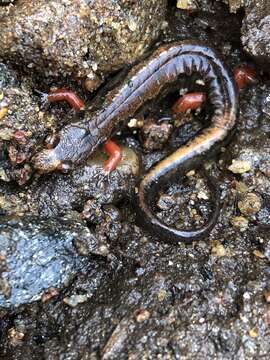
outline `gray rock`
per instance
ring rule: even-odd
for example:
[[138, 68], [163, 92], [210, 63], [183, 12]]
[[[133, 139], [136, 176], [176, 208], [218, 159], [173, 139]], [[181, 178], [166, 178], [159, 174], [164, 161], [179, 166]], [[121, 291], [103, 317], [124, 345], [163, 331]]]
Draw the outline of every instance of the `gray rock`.
[[68, 174], [62, 174], [56, 173], [41, 177], [29, 188], [28, 195], [28, 199], [29, 207], [36, 210], [39, 215], [43, 217], [64, 215], [67, 211], [82, 209], [86, 201], [93, 198], [97, 204], [110, 204], [133, 195], [139, 172], [139, 160], [135, 152], [132, 149], [124, 147], [123, 150], [123, 159], [116, 169], [108, 175], [104, 174], [103, 167], [106, 157], [104, 153], [98, 152], [88, 159], [87, 163], [83, 166], [78, 167]]
[[85, 233], [86, 228], [80, 223], [72, 222], [64, 220], [53, 220], [47, 221], [32, 217], [26, 217], [24, 218], [3, 218], [0, 225], [0, 253], [1, 257], [0, 268], [0, 307], [7, 308], [16, 307], [22, 304], [30, 303], [40, 298], [43, 292], [52, 287], [59, 289], [66, 287], [78, 272], [89, 260], [89, 258], [78, 256], [73, 245], [74, 240], [83, 237], [91, 237], [91, 233], [87, 228], [88, 234]]
[[269, 40], [270, 26], [270, 4], [268, 0], [249, 0], [245, 2], [245, 11], [246, 15], [243, 21], [242, 32], [242, 42], [245, 50], [259, 62], [262, 66], [265, 65], [266, 69], [270, 62], [270, 44]]
[[17, 0], [14, 6], [4, 7], [0, 12], [0, 31], [1, 35], [0, 56], [17, 64], [19, 59], [24, 68], [32, 73], [37, 70], [43, 77], [66, 77], [83, 78], [87, 76], [91, 83], [87, 88], [95, 87], [100, 83], [102, 75], [120, 68], [120, 67], [137, 59], [160, 33], [166, 9], [166, 0], [132, 1], [119, 1], [112, 0], [104, 2], [103, 0], [94, 1], [40, 0]]

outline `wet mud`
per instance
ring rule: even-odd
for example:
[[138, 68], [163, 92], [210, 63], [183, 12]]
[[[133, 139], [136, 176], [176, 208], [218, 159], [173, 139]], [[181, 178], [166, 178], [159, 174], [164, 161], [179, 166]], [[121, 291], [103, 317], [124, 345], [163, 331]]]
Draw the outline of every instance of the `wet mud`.
[[[0, 360], [50, 359], [64, 359], [268, 359], [270, 348], [269, 330], [270, 322], [270, 135], [270, 94], [269, 75], [259, 56], [250, 52], [259, 40], [263, 50], [265, 37], [248, 35], [249, 18], [255, 10], [251, 0], [244, 9], [239, 2], [230, 2], [229, 6], [221, 2], [195, 1], [190, 10], [180, 1], [151, 1], [148, 6], [145, 1], [111, 1], [101, 16], [97, 9], [99, 2], [58, 0], [56, 7], [52, 1], [36, 1], [28, 17], [25, 1], [19, 0], [0, 8], [0, 109]], [[174, 103], [185, 91], [204, 91], [204, 85], [187, 78], [185, 86], [156, 101], [128, 123], [113, 139], [123, 147], [123, 158], [118, 168], [109, 175], [104, 175], [103, 166], [106, 156], [102, 148], [82, 165], [67, 173], [39, 174], [32, 168], [31, 157], [43, 147], [46, 137], [56, 133], [65, 125], [86, 115], [83, 111], [76, 114], [66, 103], [49, 104], [42, 102], [37, 90], [45, 91], [58, 86], [71, 88], [83, 98], [88, 109], [100, 106], [100, 99], [125, 76], [125, 67], [145, 56], [151, 46], [184, 39], [198, 39], [217, 49], [230, 69], [247, 64], [255, 68], [258, 82], [239, 90], [239, 113], [236, 129], [221, 150], [202, 164], [220, 188], [221, 212], [216, 225], [207, 239], [187, 245], [181, 243], [174, 245], [164, 243], [141, 227], [136, 216], [136, 196], [139, 179], [151, 166], [196, 135], [207, 125], [211, 111], [207, 102], [199, 110], [173, 116], [171, 109]], [[213, 199], [200, 169], [194, 169], [173, 184], [161, 189], [156, 206], [157, 216], [172, 227], [193, 229], [205, 223], [211, 214]], [[79, 7], [85, 9], [102, 24], [99, 36], [93, 34], [82, 36], [76, 46], [83, 50], [82, 42], [87, 41], [90, 49], [99, 48], [94, 56], [90, 50], [86, 55], [99, 57], [97, 69], [80, 62], [86, 54], [79, 51], [68, 64], [63, 60], [74, 47], [77, 29], [85, 31], [93, 25], [83, 11], [72, 13]], [[44, 41], [44, 51], [40, 52], [41, 27], [36, 26], [42, 13], [51, 14], [52, 8], [58, 13]], [[51, 34], [57, 34], [66, 10], [74, 22], [62, 25], [64, 43], [58, 46], [47, 47]], [[122, 29], [127, 26], [134, 33], [117, 43]], [[134, 16], [141, 16], [142, 25], [126, 24]], [[112, 49], [108, 50], [107, 28], [112, 32]], [[20, 30], [12, 49], [13, 27]], [[152, 13], [151, 23], [146, 22], [145, 8]], [[269, 54], [265, 50], [263, 62], [269, 61]], [[87, 77], [91, 80], [86, 91], [84, 82]], [[31, 23], [36, 31], [29, 37]]]

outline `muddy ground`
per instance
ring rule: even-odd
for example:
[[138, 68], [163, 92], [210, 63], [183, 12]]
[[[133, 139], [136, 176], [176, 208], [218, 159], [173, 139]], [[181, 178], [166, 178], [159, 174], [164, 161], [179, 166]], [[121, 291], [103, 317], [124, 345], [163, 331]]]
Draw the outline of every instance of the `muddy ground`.
[[[229, 6], [220, 1], [191, 1], [187, 9], [184, 1], [151, 1], [151, 8], [143, 1], [110, 1], [101, 16], [100, 1], [38, 1], [28, 10], [26, 1], [18, 0], [12, 2], [0, 1], [0, 61], [0, 310], [0, 360], [46, 359], [50, 360], [125, 359], [268, 359], [270, 350], [270, 135], [270, 84], [266, 66], [270, 61], [267, 45], [268, 1], [259, 3], [264, 10], [255, 13], [255, 1], [248, 1], [244, 9], [239, 1], [230, 1]], [[256, 68], [258, 82], [240, 90], [237, 126], [227, 145], [203, 164], [220, 188], [222, 207], [218, 221], [208, 238], [190, 244], [167, 244], [148, 234], [136, 221], [135, 198], [138, 179], [150, 166], [197, 134], [206, 124], [208, 115], [207, 104], [198, 112], [186, 115], [184, 119], [170, 119], [170, 109], [180, 92], [175, 92], [161, 101], [157, 101], [145, 117], [133, 119], [115, 138], [124, 148], [124, 158], [118, 169], [108, 177], [104, 177], [102, 165], [106, 157], [102, 149], [84, 164], [68, 174], [59, 173], [38, 175], [31, 166], [31, 156], [43, 146], [44, 137], [56, 132], [64, 125], [85, 115], [71, 110], [67, 104], [44, 104], [35, 90], [46, 91], [53, 87], [70, 87], [86, 101], [87, 107], [99, 104], [99, 97], [126, 76], [126, 66], [140, 61], [141, 56], [159, 44], [184, 39], [199, 39], [217, 49], [231, 70], [242, 63]], [[201, 172], [197, 169], [166, 189], [161, 189], [157, 206], [159, 217], [178, 228], [200, 226], [211, 216], [212, 200]], [[93, 34], [76, 42], [76, 31], [84, 35], [89, 28], [98, 33], [93, 41]], [[62, 21], [66, 21], [60, 44], [54, 42]], [[38, 26], [41, 16], [45, 16], [42, 26], [50, 30], [43, 32]], [[251, 16], [256, 20], [256, 27], [251, 28]], [[101, 41], [99, 52], [93, 52]], [[12, 49], [9, 42], [15, 38]], [[147, 13], [153, 15], [148, 21]]]

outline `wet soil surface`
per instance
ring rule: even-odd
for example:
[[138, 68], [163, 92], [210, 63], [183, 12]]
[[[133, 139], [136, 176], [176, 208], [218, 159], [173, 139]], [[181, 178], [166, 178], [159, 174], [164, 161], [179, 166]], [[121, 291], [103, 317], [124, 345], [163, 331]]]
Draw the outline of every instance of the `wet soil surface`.
[[[250, 64], [257, 69], [258, 83], [241, 90], [239, 115], [236, 129], [227, 145], [214, 157], [205, 160], [204, 165], [220, 187], [222, 206], [217, 224], [207, 239], [189, 244], [167, 244], [148, 234], [136, 219], [136, 186], [142, 172], [194, 136], [206, 125], [209, 114], [207, 104], [199, 111], [176, 117], [171, 117], [171, 106], [179, 96], [178, 91], [155, 103], [143, 116], [134, 117], [114, 139], [123, 145], [123, 159], [117, 170], [108, 176], [104, 175], [102, 164], [107, 157], [101, 149], [82, 166], [67, 174], [58, 173], [43, 175], [35, 173], [31, 166], [31, 157], [41, 147], [46, 136], [56, 133], [62, 126], [84, 116], [84, 112], [74, 113], [66, 103], [44, 105], [35, 89], [47, 89], [58, 84], [72, 88], [90, 105], [98, 105], [103, 93], [114, 87], [122, 73], [109, 77], [105, 86], [90, 96], [77, 82], [76, 65], [60, 67], [62, 52], [51, 66], [55, 71], [55, 80], [51, 76], [40, 78], [41, 68], [50, 62], [50, 55], [36, 59], [36, 47], [27, 47], [27, 25], [20, 41], [19, 36], [12, 52], [3, 52], [0, 67], [0, 307], [0, 359], [130, 359], [268, 359], [270, 348], [270, 241], [270, 92], [269, 75], [244, 52], [241, 42], [242, 12], [232, 14], [223, 2], [201, 1], [191, 9], [180, 10], [184, 2], [169, 1], [166, 16], [152, 14], [156, 21], [162, 21], [159, 42], [166, 42], [192, 38], [205, 41], [219, 51], [231, 69], [240, 64]], [[197, 168], [166, 189], [162, 189], [156, 206], [158, 215], [162, 220], [179, 229], [199, 227], [211, 216], [212, 200], [202, 172]], [[4, 24], [19, 21], [18, 28], [23, 26], [20, 10], [16, 14], [16, 6], [21, 6], [19, 0], [12, 5], [0, 7], [0, 17], [11, 16]], [[146, 2], [116, 1], [119, 7], [137, 14]], [[25, 69], [25, 58], [20, 67], [17, 55], [21, 51], [35, 63], [32, 72]], [[63, 7], [82, 6], [81, 1], [59, 1]], [[202, 85], [186, 83], [189, 89], [202, 90]], [[59, 83], [59, 74], [65, 76], [64, 84]], [[163, 10], [164, 3], [151, 1]], [[107, 65], [106, 76], [115, 67]], [[0, 50], [9, 48], [3, 43]], [[63, 13], [59, 10], [58, 22]], [[5, 30], [0, 22], [0, 32]], [[80, 23], [78, 16], [73, 21]]]
[[132, 62], [145, 51], [158, 36], [163, 25], [166, 7], [166, 0], [135, 1], [122, 1], [106, 0], [106, 7], [103, 0], [78, 0], [74, 1], [68, 0], [56, 0], [52, 1], [42, 0], [32, 1], [30, 5], [28, 0], [17, 0], [14, 6], [6, 6], [0, 9], [1, 32], [0, 55], [14, 65], [18, 65], [18, 59], [20, 59], [20, 67], [25, 71], [40, 77], [44, 83], [45, 79], [59, 78], [59, 85], [63, 86], [63, 78], [85, 80], [89, 90], [95, 89], [104, 79], [108, 73], [115, 71]]

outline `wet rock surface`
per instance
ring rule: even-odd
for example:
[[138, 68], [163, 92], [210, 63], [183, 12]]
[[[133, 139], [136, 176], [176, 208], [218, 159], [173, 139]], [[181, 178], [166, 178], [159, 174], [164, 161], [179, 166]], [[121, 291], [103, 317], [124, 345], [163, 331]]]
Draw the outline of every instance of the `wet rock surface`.
[[270, 28], [270, 3], [266, 0], [250, 0], [245, 2], [245, 17], [243, 21], [242, 32], [242, 41], [244, 48], [250, 56], [254, 57], [257, 62], [267, 70], [267, 66], [269, 65], [270, 61], [269, 34]]
[[45, 0], [31, 1], [31, 6], [28, 0], [18, 0], [14, 5], [0, 9], [1, 33], [0, 56], [14, 64], [20, 59], [20, 65], [32, 73], [37, 72], [42, 78], [47, 77], [51, 79], [67, 77], [76, 79], [87, 78], [87, 90], [93, 90], [102, 82], [102, 78], [107, 74], [135, 61], [159, 35], [161, 29], [166, 7], [166, 0], [135, 1], [106, 1], [106, 7], [103, 1], [65, 0], [49, 1]]
[[[134, 119], [118, 137], [122, 140], [126, 139], [130, 149], [125, 150], [128, 159], [111, 178], [104, 177], [102, 165], [105, 158], [102, 153], [69, 174], [34, 175], [21, 187], [14, 182], [1, 180], [0, 209], [0, 237], [5, 231], [9, 235], [1, 242], [0, 262], [2, 278], [6, 271], [5, 258], [12, 258], [18, 276], [10, 286], [1, 281], [2, 301], [8, 302], [10, 289], [21, 289], [18, 285], [28, 283], [22, 272], [21, 258], [32, 269], [39, 265], [30, 257], [35, 246], [41, 248], [45, 254], [56, 254], [45, 263], [45, 269], [52, 271], [53, 258], [66, 271], [53, 273], [52, 281], [46, 283], [31, 271], [31, 276], [39, 287], [33, 287], [25, 294], [25, 304], [14, 309], [0, 310], [0, 358], [7, 359], [157, 359], [248, 359], [267, 358], [270, 350], [269, 327], [270, 322], [269, 291], [270, 275], [269, 268], [270, 184], [269, 180], [270, 154], [269, 134], [270, 130], [270, 90], [267, 77], [262, 76], [260, 83], [240, 91], [240, 110], [236, 132], [227, 146], [215, 157], [205, 161], [204, 165], [220, 186], [222, 207], [218, 222], [208, 239], [190, 244], [169, 245], [157, 241], [135, 222], [135, 201], [138, 158], [134, 151], [142, 156], [142, 167], [146, 169], [196, 134], [206, 125], [207, 104], [199, 114], [192, 113], [183, 121], [184, 125], [169, 119], [160, 127], [148, 123], [146, 119]], [[232, 16], [222, 2], [203, 1], [196, 11], [189, 12], [177, 10], [174, 2], [169, 4], [168, 26], [164, 35], [165, 41], [188, 38], [201, 39], [218, 48], [231, 68], [248, 60], [242, 50], [240, 38], [241, 18], [239, 14]], [[211, 215], [212, 199], [202, 174], [197, 170], [191, 172], [167, 189], [161, 189], [157, 203], [158, 215], [164, 221], [179, 227], [201, 226]], [[56, 118], [56, 129], [76, 117], [66, 105], [59, 104], [46, 109], [45, 113]], [[166, 116], [173, 100], [165, 99], [164, 103], [158, 103], [155, 119]], [[21, 215], [20, 220], [6, 221], [7, 215]], [[25, 244], [24, 233], [28, 240], [21, 253], [16, 244]], [[7, 239], [14, 247], [6, 247]], [[173, 93], [174, 100], [180, 95]], [[5, 140], [7, 146], [12, 140]], [[2, 164], [8, 164], [5, 157]], [[32, 214], [30, 221], [26, 214]]]
[[70, 210], [82, 210], [86, 201], [94, 198], [97, 204], [102, 205], [113, 203], [118, 203], [124, 199], [130, 199], [134, 198], [135, 187], [139, 173], [139, 160], [135, 152], [131, 149], [123, 147], [123, 158], [115, 171], [108, 175], [105, 174], [103, 167], [106, 157], [105, 153], [96, 154], [87, 160], [87, 164], [74, 170], [70, 175], [60, 174], [51, 175], [37, 179], [29, 189], [27, 196], [30, 208], [32, 204], [32, 211], [43, 217], [61, 216]]
[[73, 111], [65, 111], [70, 108], [65, 104], [55, 107], [51, 109], [48, 104], [42, 101], [41, 96], [37, 92], [31, 78], [22, 77], [11, 68], [0, 62], [0, 152], [0, 177], [4, 182], [9, 183], [15, 182], [20, 185], [24, 185], [30, 178], [32, 174], [30, 159], [47, 136], [54, 133], [56, 129], [80, 115], [76, 115]]
[[41, 296], [51, 288], [56, 288], [59, 290], [69, 284], [81, 269], [91, 264], [91, 259], [80, 256], [76, 250], [76, 242], [95, 241], [94, 235], [90, 231], [83, 222], [79, 222], [64, 220], [51, 220], [43, 221], [39, 218], [30, 217], [18, 218], [1, 218], [0, 233], [1, 275], [0, 282], [0, 307], [5, 309], [17, 307], [23, 304], [28, 304], [34, 301], [40, 300]]

